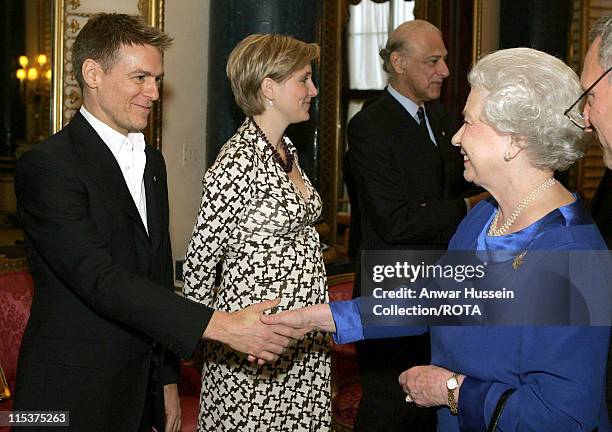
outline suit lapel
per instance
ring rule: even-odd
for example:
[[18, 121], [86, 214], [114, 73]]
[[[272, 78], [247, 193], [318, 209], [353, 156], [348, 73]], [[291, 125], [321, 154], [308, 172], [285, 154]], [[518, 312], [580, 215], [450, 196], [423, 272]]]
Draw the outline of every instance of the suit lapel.
[[[429, 157], [435, 156], [437, 152], [436, 144], [432, 142], [429, 134], [424, 131], [417, 122], [403, 106], [386, 90], [384, 90], [382, 96], [385, 105], [395, 119], [389, 122], [395, 127], [400, 126], [407, 129], [405, 136], [418, 137], [421, 139], [413, 139], [408, 145], [410, 149], [411, 153], [417, 152]], [[437, 129], [432, 121], [432, 117], [427, 109], [426, 113], [437, 141], [439, 141]]]
[[435, 113], [430, 104], [426, 104], [429, 122], [436, 140], [437, 145], [441, 152], [441, 153], [445, 153], [448, 149], [450, 145], [450, 131], [446, 130], [442, 123], [438, 117]]
[[77, 111], [69, 126], [69, 131], [75, 151], [80, 157], [86, 171], [108, 197], [119, 205], [134, 221], [146, 235], [146, 230], [127, 186], [120, 168], [115, 158], [110, 150], [83, 116]]
[[611, 192], [612, 188], [612, 171], [606, 169], [603, 176], [599, 183], [591, 202], [591, 206], [593, 215], [597, 215], [597, 214], [608, 200], [606, 196]]
[[[410, 177], [418, 179], [423, 182], [422, 190], [430, 189], [430, 185], [435, 181], [436, 190], [432, 189], [432, 196], [437, 196], [436, 189], [442, 191], [444, 184], [444, 171], [439, 150], [429, 137], [417, 122], [395, 98], [385, 90], [381, 96], [388, 113], [388, 128], [390, 136], [390, 142], [396, 143], [393, 150], [396, 155], [398, 162], [411, 171]], [[422, 197], [425, 202], [427, 197]], [[431, 128], [435, 130], [434, 124]]]
[[430, 147], [435, 146], [431, 141], [428, 135], [426, 135], [417, 122], [403, 106], [386, 90], [384, 90], [382, 96], [384, 104], [391, 114], [390, 122], [388, 123], [395, 127], [399, 126], [406, 129], [406, 132], [402, 136], [416, 137], [420, 136], [422, 139], [414, 139], [410, 142], [406, 144], [411, 153], [428, 153], [432, 150]]
[[149, 146], [145, 147], [146, 163], [144, 174], [144, 180], [146, 195], [147, 217], [147, 222], [150, 242], [153, 250], [158, 249], [160, 242], [160, 220], [161, 214], [160, 203], [160, 183], [161, 179], [158, 167], [153, 163], [152, 150]]
[[448, 122], [443, 121], [432, 106], [428, 111], [431, 114], [429, 118], [431, 126], [437, 141], [440, 152], [441, 158], [444, 168], [445, 179], [444, 183], [445, 197], [448, 193], [452, 189], [451, 184], [462, 178], [463, 164], [461, 155], [459, 149], [451, 144], [451, 139], [453, 132], [448, 129]]

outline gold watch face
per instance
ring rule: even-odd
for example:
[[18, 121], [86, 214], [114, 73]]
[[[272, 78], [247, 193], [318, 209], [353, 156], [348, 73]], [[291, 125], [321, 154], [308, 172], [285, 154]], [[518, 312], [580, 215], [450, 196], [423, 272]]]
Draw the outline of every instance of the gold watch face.
[[453, 390], [457, 388], [458, 386], [458, 382], [456, 378], [455, 377], [451, 377], [446, 383], [447, 389], [449, 390]]

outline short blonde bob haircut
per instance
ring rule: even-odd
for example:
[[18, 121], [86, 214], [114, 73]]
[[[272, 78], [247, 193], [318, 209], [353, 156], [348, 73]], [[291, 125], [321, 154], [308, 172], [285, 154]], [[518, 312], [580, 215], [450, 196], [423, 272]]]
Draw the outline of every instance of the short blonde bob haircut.
[[319, 46], [314, 43], [305, 43], [288, 36], [276, 34], [251, 34], [244, 39], [231, 51], [226, 68], [226, 73], [230, 81], [232, 90], [237, 104], [247, 116], [260, 115], [266, 108], [260, 91], [262, 82], [266, 78], [270, 78], [276, 82], [281, 83], [290, 77], [292, 73], [308, 65], [311, 61], [319, 58]]

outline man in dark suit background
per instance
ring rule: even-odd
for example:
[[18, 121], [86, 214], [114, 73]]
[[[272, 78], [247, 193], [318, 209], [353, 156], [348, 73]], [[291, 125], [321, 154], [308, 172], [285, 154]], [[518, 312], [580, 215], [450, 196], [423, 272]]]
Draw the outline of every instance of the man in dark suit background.
[[607, 166], [591, 203], [591, 211], [594, 219], [607, 245], [608, 249], [612, 249], [612, 172], [610, 167]]
[[[579, 100], [586, 97], [582, 119], [566, 112], [577, 126], [585, 128], [596, 133], [603, 152], [603, 160], [606, 170], [594, 196], [591, 205], [592, 215], [607, 244], [608, 249], [612, 249], [612, 15], [608, 15], [599, 19], [593, 27], [589, 36], [591, 44], [586, 54], [581, 79], [581, 85], [585, 91]], [[608, 412], [612, 415], [612, 344], [608, 356], [606, 397], [608, 408]]]
[[173, 288], [172, 259], [168, 229], [168, 203], [165, 164], [160, 151], [146, 145], [142, 134], [152, 103], [159, 98], [158, 83], [163, 74], [162, 51], [171, 45], [172, 38], [136, 17], [116, 14], [97, 14], [84, 26], [73, 45], [74, 74], [82, 89], [83, 105], [66, 128], [22, 156], [15, 177], [19, 216], [29, 245], [30, 263], [36, 287], [30, 318], [23, 338], [18, 367], [14, 410], [69, 411], [70, 429], [76, 431], [127, 431], [180, 431], [180, 407], [176, 384], [179, 377], [179, 357], [190, 357], [202, 337], [226, 343], [263, 361], [276, 359], [293, 335], [286, 327], [267, 327], [258, 320], [262, 312], [278, 304], [271, 300], [234, 313], [218, 312], [175, 295]]
[[[434, 101], [439, 98], [443, 81], [450, 74], [446, 62], [447, 53], [440, 30], [426, 21], [415, 20], [404, 23], [394, 30], [381, 54], [384, 70], [390, 74], [389, 85], [376, 100], [368, 104], [351, 119], [348, 128], [348, 156], [361, 216], [361, 250], [424, 249], [446, 249], [450, 238], [465, 215], [469, 204], [464, 198], [473, 190], [463, 179], [463, 161], [459, 151], [451, 145], [450, 138], [454, 131], [448, 114], [442, 106]], [[357, 348], [363, 394], [355, 425], [355, 431], [432, 431], [436, 430], [433, 410], [417, 409], [404, 401], [405, 395], [398, 383], [400, 373], [416, 364], [429, 364], [429, 334], [424, 336], [360, 342]], [[368, 295], [361, 292], [358, 275], [354, 295]]]

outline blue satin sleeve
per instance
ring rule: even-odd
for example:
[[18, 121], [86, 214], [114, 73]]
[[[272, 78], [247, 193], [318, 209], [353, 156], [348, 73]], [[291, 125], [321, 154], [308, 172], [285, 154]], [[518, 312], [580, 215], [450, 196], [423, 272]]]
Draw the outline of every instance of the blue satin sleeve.
[[355, 300], [350, 300], [346, 301], [340, 301], [330, 302], [330, 307], [332, 315], [336, 328], [336, 332], [333, 336], [334, 341], [338, 344], [344, 344], [361, 340], [363, 339], [363, 329], [359, 309]]
[[393, 325], [385, 326], [367, 326], [362, 325], [360, 306], [363, 298], [358, 298], [353, 300], [331, 302], [330, 307], [336, 328], [336, 332], [333, 336], [334, 341], [339, 344], [344, 344], [366, 339], [390, 338], [423, 334], [428, 331], [428, 326], [397, 326]]

